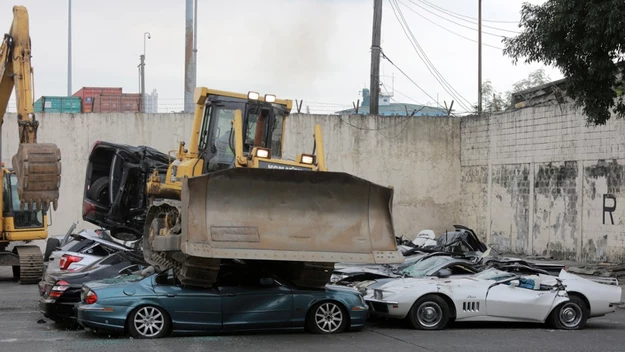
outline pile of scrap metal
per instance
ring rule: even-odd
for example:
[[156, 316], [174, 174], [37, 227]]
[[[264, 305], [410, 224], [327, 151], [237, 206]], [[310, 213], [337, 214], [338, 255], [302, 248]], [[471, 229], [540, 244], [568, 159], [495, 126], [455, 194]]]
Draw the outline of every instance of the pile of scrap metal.
[[461, 274], [474, 273], [490, 268], [519, 272], [549, 274], [557, 275], [565, 266], [559, 263], [537, 262], [532, 262], [519, 258], [503, 256], [495, 252], [492, 248], [480, 241], [478, 237], [472, 229], [461, 225], [454, 225], [454, 231], [446, 231], [435, 239], [434, 234], [431, 230], [422, 230], [415, 240], [411, 241], [404, 238], [397, 238], [397, 243], [406, 259], [403, 264], [358, 264], [344, 263], [336, 264], [332, 279], [333, 283], [357, 288], [362, 287], [363, 283], [369, 283], [373, 280], [403, 277], [407, 271], [414, 275], [414, 271], [421, 273], [425, 276], [434, 275], [441, 269], [453, 267], [460, 264], [463, 268], [458, 270]]
[[314, 125], [313, 153], [297, 153], [295, 160], [286, 159], [282, 147], [292, 101], [279, 99], [272, 95], [261, 96], [254, 92], [243, 94], [197, 87], [195, 91], [195, 113], [189, 143], [182, 142], [173, 157], [144, 146], [135, 147], [106, 142], [97, 142], [92, 149], [86, 172], [83, 219], [109, 230], [114, 238], [140, 240], [144, 258], [159, 271], [173, 270], [183, 286], [211, 287], [217, 278], [223, 260], [253, 261], [301, 287], [323, 289], [330, 280], [335, 263], [348, 260], [360, 263], [401, 263], [404, 259], [396, 245], [392, 216], [393, 187], [376, 184], [348, 173], [326, 170], [321, 125]]
[[170, 159], [168, 155], [150, 147], [144, 146], [135, 146], [101, 141], [97, 141], [93, 146], [88, 160], [85, 184], [85, 193], [83, 203], [83, 220], [107, 229], [114, 238], [130, 241], [142, 236], [148, 202], [146, 194], [146, 185], [149, 178], [155, 170], [164, 178], [168, 168]]
[[136, 243], [124, 243], [112, 238], [107, 230], [103, 229], [92, 230], [86, 229], [75, 231], [77, 223], [73, 223], [64, 237], [50, 237], [47, 246], [45, 268], [42, 278], [38, 285], [40, 294], [39, 307], [44, 316], [58, 323], [67, 323], [76, 326], [74, 306], [80, 301], [80, 291], [83, 283], [112, 277], [144, 268], [147, 266]]

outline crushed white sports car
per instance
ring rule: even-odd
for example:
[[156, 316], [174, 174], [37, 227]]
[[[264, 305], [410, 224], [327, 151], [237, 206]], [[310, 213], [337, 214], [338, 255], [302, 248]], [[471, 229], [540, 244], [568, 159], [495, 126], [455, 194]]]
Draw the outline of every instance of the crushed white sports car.
[[557, 329], [573, 330], [583, 328], [589, 318], [601, 316], [614, 312], [620, 304], [622, 292], [616, 279], [608, 283], [595, 282], [562, 270], [558, 277], [540, 274], [536, 275], [522, 275], [492, 268], [467, 277], [449, 277], [450, 272], [446, 269], [441, 270], [438, 277], [414, 278], [398, 278], [367, 292], [364, 297], [372, 315], [401, 319], [407, 319], [413, 328], [424, 330], [442, 330], [452, 321], [528, 322], [541, 323], [547, 322]]

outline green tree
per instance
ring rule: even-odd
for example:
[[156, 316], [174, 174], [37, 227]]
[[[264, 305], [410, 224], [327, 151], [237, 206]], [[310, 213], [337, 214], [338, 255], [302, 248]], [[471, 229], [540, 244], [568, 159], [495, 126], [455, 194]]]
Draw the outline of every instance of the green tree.
[[[513, 84], [512, 90], [504, 93], [496, 91], [489, 79], [482, 83], [482, 106], [483, 112], [491, 112], [489, 113], [505, 111], [512, 103], [512, 94], [520, 91], [548, 83], [550, 79], [543, 69], [539, 69], [527, 75], [529, 76]], [[477, 113], [477, 104], [473, 105], [474, 113]]]
[[625, 56], [625, 0], [548, 0], [541, 5], [522, 4], [520, 27], [522, 31], [518, 36], [504, 39], [504, 54], [512, 58], [515, 65], [522, 57], [526, 63], [538, 62], [556, 67], [561, 71], [566, 79], [565, 88], [569, 96], [576, 101], [576, 105], [582, 107], [590, 125], [603, 125], [610, 119], [612, 112], [619, 118], [625, 117], [625, 103], [623, 99], [624, 83], [620, 72]]

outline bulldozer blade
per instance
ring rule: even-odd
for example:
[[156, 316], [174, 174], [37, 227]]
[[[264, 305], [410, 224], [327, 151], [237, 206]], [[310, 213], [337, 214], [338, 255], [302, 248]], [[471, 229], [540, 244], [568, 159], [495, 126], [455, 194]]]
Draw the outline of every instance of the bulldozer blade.
[[51, 202], [55, 211], [58, 204], [59, 192], [61, 177], [61, 155], [60, 150], [55, 144], [43, 143], [28, 144], [24, 143], [19, 145], [17, 153], [13, 156], [12, 161], [13, 168], [18, 180], [18, 194], [20, 198], [22, 208], [35, 209], [48, 209], [48, 206]]
[[187, 255], [210, 258], [229, 258], [316, 262], [389, 263], [401, 263], [405, 260], [397, 248], [392, 217], [393, 188], [378, 185], [346, 173], [248, 168], [233, 168], [196, 177], [183, 179], [180, 250]]

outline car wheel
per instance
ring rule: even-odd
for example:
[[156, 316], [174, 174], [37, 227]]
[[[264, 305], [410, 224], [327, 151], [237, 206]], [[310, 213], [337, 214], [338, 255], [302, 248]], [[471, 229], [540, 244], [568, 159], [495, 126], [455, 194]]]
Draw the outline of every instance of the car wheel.
[[576, 295], [570, 295], [568, 302], [563, 303], [554, 309], [550, 316], [550, 322], [553, 327], [557, 329], [568, 330], [577, 330], [583, 328], [588, 318], [589, 312], [583, 299]]
[[46, 247], [44, 255], [44, 261], [48, 261], [50, 256], [53, 252], [57, 250], [58, 249], [56, 248], [60, 246], [60, 240], [57, 238], [51, 237], [47, 239]]
[[449, 307], [444, 299], [437, 295], [426, 295], [415, 302], [408, 315], [411, 324], [413, 328], [421, 330], [439, 330], [445, 328], [449, 321]]
[[109, 180], [108, 177], [101, 177], [94, 182], [90, 187], [87, 194], [87, 198], [91, 199], [104, 206], [110, 205], [109, 192], [108, 188], [109, 184]]
[[348, 316], [338, 303], [329, 301], [328, 301], [318, 303], [311, 308], [307, 321], [308, 330], [314, 333], [321, 334], [332, 334], [344, 332], [347, 323]]
[[169, 332], [170, 324], [169, 318], [164, 309], [154, 306], [142, 306], [132, 311], [129, 317], [128, 326], [129, 331], [132, 336], [139, 339], [160, 338], [164, 336]]

